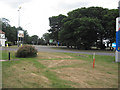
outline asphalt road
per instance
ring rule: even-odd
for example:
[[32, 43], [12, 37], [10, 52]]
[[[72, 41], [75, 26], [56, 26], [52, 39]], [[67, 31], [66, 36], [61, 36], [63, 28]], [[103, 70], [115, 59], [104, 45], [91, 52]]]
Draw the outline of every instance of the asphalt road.
[[[74, 53], [87, 54], [92, 55], [94, 53], [97, 55], [101, 55], [114, 56], [115, 55], [114, 52], [106, 52], [98, 51], [94, 51], [80, 50], [68, 50], [64, 49], [56, 48], [56, 46], [43, 46], [35, 45], [35, 47], [38, 51], [47, 52], [61, 52], [70, 53]], [[16, 51], [17, 51], [18, 48], [8, 47], [10, 48], [2, 48], [2, 50]], [[1, 51], [1, 47], [0, 49]]]
[[71, 50], [59, 49], [58, 47], [58, 50], [56, 46], [35, 46], [38, 51], [42, 51], [51, 52], [61, 52], [70, 53], [74, 53], [87, 54], [92, 55], [94, 53], [97, 55], [101, 55], [114, 56], [114, 51], [113, 53], [109, 52], [105, 52], [93, 51], [89, 51], [83, 50], [85, 51], [81, 50]]

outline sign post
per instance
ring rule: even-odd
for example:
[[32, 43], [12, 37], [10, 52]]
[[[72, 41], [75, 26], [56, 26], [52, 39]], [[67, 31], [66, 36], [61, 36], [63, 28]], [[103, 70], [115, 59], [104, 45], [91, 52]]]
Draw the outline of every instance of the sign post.
[[95, 62], [95, 53], [93, 53], [93, 68], [94, 70]]
[[115, 62], [120, 62], [120, 17], [119, 17], [117, 18], [116, 19], [116, 51], [115, 58]]
[[[18, 40], [20, 37], [20, 41], [21, 47], [22, 47], [24, 35], [24, 31], [20, 30], [18, 30]], [[19, 44], [19, 41], [18, 42]]]

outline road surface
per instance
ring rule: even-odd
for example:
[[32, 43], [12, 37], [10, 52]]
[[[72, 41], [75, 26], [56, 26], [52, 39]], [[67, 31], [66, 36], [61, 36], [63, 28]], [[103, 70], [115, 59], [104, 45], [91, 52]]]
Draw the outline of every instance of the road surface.
[[42, 51], [51, 52], [61, 52], [70, 53], [74, 53], [87, 54], [91, 55], [95, 52], [97, 56], [98, 55], [101, 55], [114, 56], [114, 52], [106, 52], [92, 51], [87, 50], [89, 51], [85, 50], [67, 50], [58, 48], [58, 50], [56, 46], [35, 46], [38, 51]]
[[[114, 52], [107, 52], [97, 51], [83, 50], [75, 50], [69, 49], [69, 50], [57, 48], [56, 46], [43, 46], [35, 45], [35, 47], [38, 51], [47, 52], [60, 52], [71, 53], [75, 53], [86, 54], [93, 55], [91, 54], [96, 53], [96, 55], [104, 55], [111, 56], [115, 56]], [[2, 50], [16, 51], [19, 49], [17, 48], [10, 47], [8, 48], [2, 48]], [[0, 49], [1, 49], [1, 48], [0, 47]]]

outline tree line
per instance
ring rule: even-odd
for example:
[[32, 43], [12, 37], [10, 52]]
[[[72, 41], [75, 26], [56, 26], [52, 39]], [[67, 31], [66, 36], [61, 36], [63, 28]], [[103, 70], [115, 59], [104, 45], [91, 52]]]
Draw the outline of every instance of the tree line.
[[47, 31], [50, 33], [46, 33], [40, 38], [36, 35], [30, 36], [27, 31], [28, 30], [24, 30], [22, 27], [18, 27], [12, 26], [8, 23], [10, 22], [8, 19], [4, 18], [2, 18], [2, 29], [5, 34], [7, 38], [7, 41], [13, 44], [16, 44], [17, 40], [17, 34], [18, 30], [23, 30], [24, 32], [24, 44], [29, 44], [44, 45], [48, 44], [51, 38], [52, 39], [56, 45], [58, 41], [61, 45], [65, 45], [68, 47], [73, 47], [79, 49], [89, 49], [93, 46], [98, 47], [96, 48], [104, 49], [105, 47], [103, 40], [109, 40], [109, 42], [110, 44], [114, 42], [115, 42], [116, 36], [116, 18], [119, 16], [118, 9], [110, 9], [99, 7], [91, 7], [87, 8], [83, 7], [84, 8], [79, 8], [68, 12], [66, 16], [61, 14], [57, 16], [55, 16], [49, 17], [49, 23], [50, 29]]
[[69, 46], [79, 49], [89, 49], [93, 46], [98, 47], [96, 48], [104, 49], [105, 47], [105, 43], [104, 45], [103, 40], [109, 40], [109, 42], [110, 44], [114, 42], [115, 42], [116, 37], [115, 32], [116, 34], [116, 18], [119, 16], [118, 9], [110, 9], [99, 7], [91, 7], [87, 8], [83, 7], [84, 8], [79, 8], [74, 10], [67, 13], [67, 16], [61, 14], [57, 16], [55, 16], [49, 17], [49, 22], [50, 28], [48, 31], [49, 33], [44, 34], [47, 38], [46, 40], [48, 41], [47, 39], [52, 39], [57, 42], [59, 42], [63, 45], [66, 45], [67, 47], [71, 47]]
[[10, 45], [16, 45], [17, 43], [18, 38], [17, 40], [18, 37], [17, 36], [18, 30], [20, 30], [24, 31], [24, 35], [23, 42], [25, 44], [30, 44], [38, 45], [42, 44], [40, 45], [45, 45], [46, 43], [44, 39], [43, 40], [43, 36], [42, 38], [38, 38], [40, 37], [36, 35], [30, 36], [27, 31], [28, 30], [24, 30], [22, 27], [18, 27], [12, 26], [9, 24], [10, 22], [8, 19], [4, 18], [1, 19], [2, 25], [2, 31], [6, 33], [5, 34], [7, 40], [6, 44], [7, 43]]

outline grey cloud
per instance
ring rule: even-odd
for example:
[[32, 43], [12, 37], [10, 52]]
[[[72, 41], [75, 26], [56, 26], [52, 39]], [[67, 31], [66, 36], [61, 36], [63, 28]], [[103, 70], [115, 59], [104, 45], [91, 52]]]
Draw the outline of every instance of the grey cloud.
[[25, 3], [32, 1], [33, 0], [1, 0], [3, 3], [7, 4], [13, 8], [18, 8], [19, 5]]

